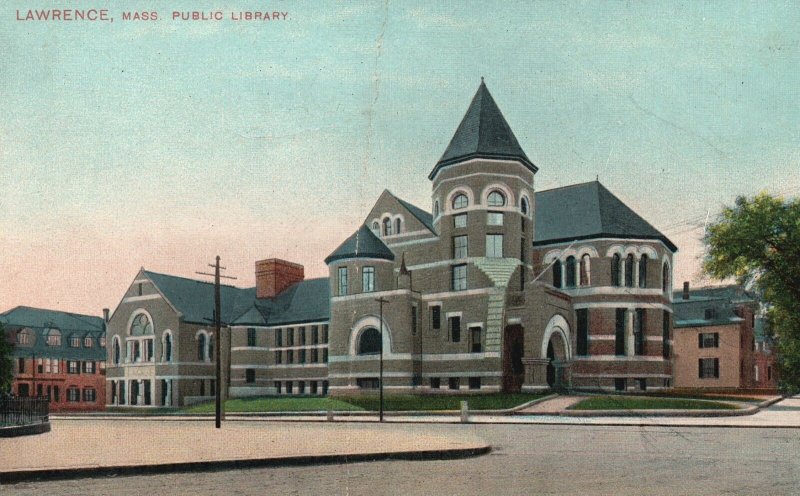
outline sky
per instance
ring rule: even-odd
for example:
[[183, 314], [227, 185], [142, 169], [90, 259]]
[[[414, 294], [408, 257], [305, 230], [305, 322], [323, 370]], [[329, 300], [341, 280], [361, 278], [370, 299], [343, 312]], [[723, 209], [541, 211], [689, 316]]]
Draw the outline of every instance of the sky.
[[[536, 190], [598, 179], [678, 246], [674, 281], [711, 284], [700, 272], [703, 228], [734, 197], [765, 191], [790, 197], [800, 194], [800, 4], [796, 2], [374, 2], [134, 2], [139, 9], [158, 12], [158, 21], [124, 21], [125, 2], [110, 2], [109, 21], [17, 21], [30, 8], [92, 8], [88, 2], [7, 2], [0, 6], [0, 311], [23, 305], [99, 315], [103, 307], [114, 309], [140, 268], [194, 278], [219, 254], [237, 286], [254, 285], [254, 261], [278, 256], [304, 265], [307, 277], [328, 276], [323, 259], [362, 223], [383, 189], [430, 210], [429, 173], [445, 149], [483, 77], [528, 157], [538, 166]], [[232, 21], [231, 13], [266, 8], [287, 14], [271, 21]], [[178, 21], [172, 12], [222, 11], [223, 21]]]

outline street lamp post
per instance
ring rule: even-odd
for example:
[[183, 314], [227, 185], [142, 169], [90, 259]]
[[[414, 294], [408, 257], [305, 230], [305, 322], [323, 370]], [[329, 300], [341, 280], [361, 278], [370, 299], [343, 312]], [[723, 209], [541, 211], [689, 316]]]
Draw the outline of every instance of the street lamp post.
[[384, 422], [384, 395], [383, 372], [383, 308], [383, 304], [389, 302], [385, 298], [381, 297], [376, 299], [379, 303], [380, 327], [380, 336], [379, 379], [379, 422]]

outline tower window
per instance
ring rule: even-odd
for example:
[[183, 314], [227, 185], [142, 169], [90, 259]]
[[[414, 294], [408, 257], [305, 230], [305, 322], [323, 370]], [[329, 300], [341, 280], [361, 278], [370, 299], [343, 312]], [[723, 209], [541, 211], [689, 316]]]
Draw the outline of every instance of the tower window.
[[461, 236], [457, 236], [453, 237], [453, 258], [456, 259], [466, 258], [468, 255], [468, 239], [466, 235]]
[[467, 214], [461, 214], [453, 216], [454, 222], [454, 228], [466, 228], [467, 226]]
[[556, 260], [553, 264], [552, 268], [553, 280], [553, 286], [557, 288], [561, 288], [562, 284], [562, 265], [560, 260]]
[[493, 258], [503, 258], [503, 235], [499, 234], [488, 234], [486, 237], [486, 257]]
[[634, 255], [630, 254], [626, 257], [625, 264], [625, 268], [624, 266], [625, 272], [625, 278], [624, 282], [626, 287], [633, 287], [633, 282], [634, 260]]
[[523, 197], [521, 200], [521, 213], [525, 216], [527, 216], [529, 211], [529, 207], [527, 199]]
[[348, 275], [347, 267], [338, 267], [338, 292], [339, 296], [347, 295]]
[[494, 226], [502, 226], [504, 221], [502, 212], [487, 212], [487, 225]]
[[639, 288], [647, 288], [647, 265], [648, 259], [647, 255], [642, 255], [639, 261], [639, 277], [638, 284]]
[[613, 286], [620, 286], [620, 270], [621, 260], [620, 255], [615, 253], [612, 258], [611, 265], [611, 277]]
[[467, 267], [465, 263], [460, 265], [456, 265], [452, 267], [452, 271], [451, 288], [454, 291], [461, 291], [467, 289]]
[[369, 266], [363, 268], [362, 277], [362, 292], [366, 293], [375, 291], [375, 271], [374, 267]]
[[504, 195], [498, 191], [492, 191], [488, 196], [487, 201], [487, 205], [491, 207], [498, 207], [505, 206], [506, 200]]
[[462, 209], [467, 207], [469, 202], [467, 196], [463, 194], [459, 194], [452, 200], [452, 205], [453, 209]]
[[566, 287], [570, 288], [574, 288], [576, 285], [576, 260], [574, 256], [569, 256], [566, 261]]

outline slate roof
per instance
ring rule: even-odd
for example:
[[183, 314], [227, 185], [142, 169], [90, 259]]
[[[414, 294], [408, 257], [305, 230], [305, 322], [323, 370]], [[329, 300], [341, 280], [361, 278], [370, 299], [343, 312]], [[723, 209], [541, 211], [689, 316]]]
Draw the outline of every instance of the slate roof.
[[[78, 360], [105, 360], [106, 356], [105, 347], [100, 346], [99, 339], [105, 336], [105, 323], [101, 317], [22, 306], [19, 306], [0, 314], [0, 321], [5, 326], [7, 339], [15, 342], [17, 331], [27, 328], [31, 329], [35, 334], [33, 343], [29, 345], [16, 345], [14, 349], [14, 357], [27, 357], [31, 356]], [[58, 329], [61, 334], [61, 346], [48, 346], [45, 339], [52, 329]], [[81, 338], [81, 346], [76, 348], [70, 347], [70, 338], [76, 336]], [[92, 348], [85, 348], [82, 339], [86, 337], [94, 338]]]
[[482, 81], [468, 109], [444, 153], [430, 174], [429, 179], [433, 179], [442, 167], [473, 158], [502, 159], [511, 159], [520, 161], [529, 169], [535, 173], [538, 169], [528, 158], [483, 81]]
[[395, 196], [399, 203], [405, 207], [410, 213], [427, 227], [431, 232], [435, 232], [433, 224], [433, 218], [432, 214], [418, 207]]
[[678, 248], [665, 236], [625, 204], [598, 181], [584, 183], [542, 191], [535, 193], [535, 234], [534, 245], [543, 245], [559, 242], [602, 237], [629, 239], [660, 239], [674, 253]]
[[[330, 299], [328, 278], [303, 280], [291, 286], [273, 298], [256, 298], [256, 288], [239, 288], [227, 285], [221, 285], [221, 319], [224, 323], [238, 325], [279, 325], [291, 323], [328, 320], [330, 313], [329, 301]], [[208, 325], [213, 315], [214, 299], [214, 283], [147, 271], [143, 272], [150, 279], [169, 302], [182, 314], [184, 322]]]
[[332, 253], [325, 259], [325, 263], [329, 264], [337, 260], [352, 258], [378, 258], [392, 261], [395, 257], [393, 252], [384, 244], [382, 240], [375, 235], [368, 226], [362, 225], [354, 234], [349, 237]]
[[[742, 322], [744, 320], [735, 314], [735, 309], [739, 304], [750, 302], [755, 303], [756, 301], [752, 294], [735, 285], [709, 288], [702, 288], [690, 291], [688, 300], [682, 299], [682, 291], [675, 291], [673, 301], [674, 322], [675, 328], [690, 327], [699, 327], [717, 325], [723, 325]], [[712, 310], [713, 314], [707, 317], [706, 310]]]

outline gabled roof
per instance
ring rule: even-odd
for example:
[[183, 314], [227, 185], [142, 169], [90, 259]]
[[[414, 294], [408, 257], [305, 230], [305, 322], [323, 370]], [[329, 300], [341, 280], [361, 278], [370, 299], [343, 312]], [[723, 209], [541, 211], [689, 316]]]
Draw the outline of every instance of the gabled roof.
[[[29, 345], [17, 344], [13, 353], [15, 357], [30, 357], [53, 358], [73, 360], [105, 360], [106, 354], [105, 347], [101, 347], [99, 339], [105, 336], [105, 324], [102, 318], [87, 315], [21, 306], [0, 314], [0, 320], [6, 328], [6, 338], [13, 342], [16, 337], [17, 331], [27, 328], [33, 332], [33, 340]], [[46, 336], [52, 333], [52, 329], [58, 329], [61, 335], [61, 346], [48, 346]], [[70, 340], [71, 336], [80, 338], [80, 347], [72, 347]], [[84, 347], [84, 340], [87, 336], [92, 338], [92, 347], [88, 348]]]
[[534, 173], [539, 169], [529, 159], [521, 147], [505, 118], [482, 80], [480, 85], [468, 109], [444, 153], [430, 174], [429, 179], [433, 179], [441, 168], [462, 161], [475, 158], [498, 159], [510, 159], [519, 161]]
[[678, 248], [665, 236], [625, 204], [598, 181], [584, 183], [562, 187], [535, 193], [535, 234], [534, 245], [543, 245], [559, 242], [602, 237], [629, 239], [650, 239], [661, 240], [674, 253]]
[[318, 278], [303, 281], [292, 285], [274, 298], [255, 300], [254, 305], [232, 322], [236, 325], [259, 325], [263, 326], [286, 325], [304, 322], [327, 321], [330, 315], [330, 284], [328, 278]]
[[433, 218], [432, 214], [410, 203], [395, 196], [398, 202], [405, 208], [427, 228], [434, 233]]
[[[145, 275], [152, 281], [163, 295], [182, 315], [182, 319], [186, 322], [201, 324], [208, 324], [213, 317], [214, 301], [214, 287], [213, 283], [153, 272], [144, 271]], [[255, 298], [255, 288], [242, 289], [226, 285], [221, 285], [221, 320], [228, 323], [250, 306]]]
[[362, 225], [355, 233], [348, 238], [332, 253], [325, 260], [327, 265], [337, 260], [353, 258], [378, 258], [392, 261], [395, 258], [393, 252], [384, 244], [382, 240], [375, 235], [368, 226]]

